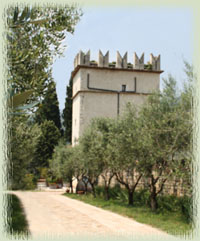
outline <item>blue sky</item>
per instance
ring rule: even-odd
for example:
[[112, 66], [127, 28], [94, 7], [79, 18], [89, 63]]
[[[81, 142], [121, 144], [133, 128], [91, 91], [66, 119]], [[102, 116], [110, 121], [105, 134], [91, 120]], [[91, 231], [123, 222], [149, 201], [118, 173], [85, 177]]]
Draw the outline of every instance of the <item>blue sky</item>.
[[165, 71], [161, 76], [161, 88], [162, 86], [162, 78], [167, 78], [168, 74], [172, 74], [176, 79], [180, 88], [182, 82], [185, 77], [183, 70], [183, 61], [184, 59], [191, 63], [193, 58], [193, 17], [191, 9], [187, 8], [166, 8], [122, 7], [88, 7], [83, 9], [84, 14], [76, 27], [74, 35], [68, 34], [64, 43], [67, 47], [64, 53], [65, 56], [56, 60], [53, 65], [53, 76], [57, 86], [57, 93], [61, 111], [64, 107], [66, 92], [66, 87], [69, 81], [71, 73], [73, 70], [73, 63], [75, 55], [81, 50], [87, 52], [90, 48], [91, 56], [91, 60], [97, 60], [99, 48], [105, 54], [109, 49], [110, 55], [109, 62], [116, 61], [116, 50], [122, 55], [127, 51], [128, 53], [128, 62], [133, 63], [133, 54], [135, 51], [139, 57], [144, 51], [145, 57], [145, 62], [148, 62], [150, 53], [152, 53], [156, 56], [161, 53], [161, 69]]

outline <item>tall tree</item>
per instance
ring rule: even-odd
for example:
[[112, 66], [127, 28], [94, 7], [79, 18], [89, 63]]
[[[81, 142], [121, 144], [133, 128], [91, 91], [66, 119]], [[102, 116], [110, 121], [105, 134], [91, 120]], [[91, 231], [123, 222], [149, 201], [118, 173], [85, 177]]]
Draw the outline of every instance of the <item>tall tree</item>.
[[56, 127], [61, 131], [61, 127], [60, 116], [59, 105], [56, 90], [56, 86], [54, 81], [52, 81], [48, 86], [44, 99], [36, 112], [35, 118], [36, 122], [40, 124], [44, 122], [45, 120], [49, 120], [53, 121]]
[[72, 78], [70, 78], [69, 84], [66, 89], [66, 95], [65, 104], [65, 108], [63, 110], [62, 116], [63, 120], [64, 132], [64, 138], [65, 138], [67, 142], [71, 143], [72, 133], [72, 83]]
[[41, 135], [35, 149], [34, 158], [30, 165], [30, 169], [32, 173], [38, 175], [39, 173], [39, 168], [44, 167], [49, 167], [49, 161], [52, 157], [53, 152], [56, 145], [57, 145], [60, 138], [60, 133], [58, 129], [55, 125], [53, 121], [49, 121], [45, 120], [40, 126], [42, 134]]

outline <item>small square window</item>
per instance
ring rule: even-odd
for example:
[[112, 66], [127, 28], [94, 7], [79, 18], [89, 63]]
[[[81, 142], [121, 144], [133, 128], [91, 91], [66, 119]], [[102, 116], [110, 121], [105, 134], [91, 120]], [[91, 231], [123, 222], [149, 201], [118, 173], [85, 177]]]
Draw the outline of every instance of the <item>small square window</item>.
[[125, 92], [126, 90], [126, 85], [122, 85], [122, 91]]

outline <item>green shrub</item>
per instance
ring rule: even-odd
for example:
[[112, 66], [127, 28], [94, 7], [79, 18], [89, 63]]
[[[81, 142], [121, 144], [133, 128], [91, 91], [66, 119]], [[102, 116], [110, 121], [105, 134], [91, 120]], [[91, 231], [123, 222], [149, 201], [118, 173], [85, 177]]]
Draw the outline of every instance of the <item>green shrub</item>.
[[32, 190], [36, 188], [36, 183], [34, 181], [34, 175], [32, 174], [26, 174], [24, 178], [25, 187], [23, 188], [26, 190]]
[[40, 174], [40, 178], [42, 178], [46, 179], [48, 176], [49, 169], [45, 167], [41, 167], [39, 168], [38, 169]]
[[129, 63], [127, 63], [127, 67], [129, 68], [133, 68], [133, 64]]
[[177, 197], [173, 195], [166, 195], [162, 196], [158, 196], [158, 204], [159, 210], [157, 211], [161, 211], [161, 212], [165, 210], [170, 211], [177, 211], [179, 207], [178, 203], [179, 201], [178, 197]]
[[115, 67], [116, 66], [116, 62], [111, 62], [113, 63], [109, 63], [109, 67]]
[[174, 195], [166, 195], [162, 196], [158, 196], [158, 205], [159, 207], [158, 212], [167, 211], [165, 210], [172, 212], [181, 212], [187, 223], [192, 223], [193, 219], [192, 214], [192, 198], [187, 196], [179, 197], [178, 197]]
[[95, 189], [96, 195], [100, 197], [103, 197], [104, 195], [104, 187], [102, 186], [96, 186]]
[[151, 70], [152, 70], [152, 64], [149, 63], [144, 65], [144, 69]]
[[140, 189], [142, 190], [138, 190], [134, 192], [133, 197], [134, 205], [142, 206], [147, 205], [149, 205], [149, 195], [150, 195], [148, 190], [146, 189]]
[[116, 184], [114, 187], [110, 188], [110, 198], [113, 199], [118, 199], [119, 196], [122, 191], [122, 189], [121, 189], [119, 184]]
[[128, 194], [127, 190], [123, 189], [121, 189], [118, 193], [116, 197], [116, 199], [121, 201], [125, 203], [129, 202], [128, 201]]
[[[110, 199], [123, 201], [127, 201], [128, 199], [128, 195], [126, 190], [121, 188], [119, 184], [117, 184], [113, 187], [109, 188]], [[96, 194], [96, 195], [102, 198], [106, 197], [105, 196], [105, 187], [103, 186], [98, 186], [95, 188]]]
[[25, 174], [17, 183], [16, 179], [14, 183], [14, 180], [11, 187], [12, 190], [32, 190], [36, 188], [37, 178], [32, 174]]
[[[193, 219], [192, 218], [192, 199], [186, 196], [182, 197], [178, 197], [174, 195], [158, 195], [157, 199], [158, 203], [158, 208], [157, 213], [160, 213], [168, 211], [169, 212], [181, 212], [187, 223], [191, 223]], [[143, 206], [149, 206], [150, 208], [150, 194], [148, 189], [142, 189], [134, 192], [133, 196], [133, 200], [134, 206], [142, 207]], [[115, 187], [110, 188], [109, 191], [110, 195], [110, 199], [115, 200], [117, 200], [123, 203], [127, 203], [128, 199], [128, 193], [126, 189], [123, 188], [122, 189], [118, 183]], [[98, 186], [95, 188], [97, 197], [103, 198], [105, 197], [105, 193], [104, 186]]]
[[187, 223], [192, 223], [193, 221], [193, 214], [192, 210], [193, 212], [192, 198], [187, 196], [184, 196], [180, 198], [179, 202], [181, 209], [181, 211], [183, 215], [184, 216]]

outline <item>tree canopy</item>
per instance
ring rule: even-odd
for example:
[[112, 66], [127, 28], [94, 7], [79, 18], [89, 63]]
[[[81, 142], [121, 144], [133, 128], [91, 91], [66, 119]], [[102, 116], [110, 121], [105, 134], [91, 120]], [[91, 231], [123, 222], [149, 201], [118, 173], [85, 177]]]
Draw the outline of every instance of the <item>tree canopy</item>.
[[45, 120], [49, 120], [53, 121], [57, 128], [61, 131], [61, 125], [60, 116], [59, 105], [56, 90], [56, 86], [53, 80], [48, 86], [44, 99], [36, 112], [35, 117], [36, 122], [40, 124], [44, 122]]
[[[15, 182], [16, 187], [23, 178], [26, 172], [37, 174], [40, 167], [48, 167], [48, 159], [52, 157], [53, 150], [60, 137], [60, 118], [57, 98], [55, 90], [55, 84], [52, 77], [52, 64], [55, 58], [61, 56], [65, 47], [63, 43], [69, 33], [73, 34], [76, 25], [80, 19], [82, 12], [76, 5], [50, 6], [43, 7], [27, 5], [17, 5], [15, 6], [9, 6], [6, 11], [6, 15], [7, 29], [6, 33], [7, 47], [7, 68], [8, 101], [9, 107], [13, 108], [9, 117], [9, 123], [11, 127], [11, 133], [8, 144], [12, 143], [11, 148], [10, 163], [13, 167], [13, 171], [9, 168], [9, 172], [17, 173], [18, 181], [13, 179], [11, 181]], [[34, 113], [39, 107], [35, 105], [39, 102], [43, 102], [38, 112], [41, 118], [38, 125], [34, 123]], [[36, 141], [31, 142], [31, 133], [41, 132]], [[22, 135], [26, 141], [26, 136], [30, 136], [30, 140], [24, 143]], [[52, 110], [46, 109], [48, 100]], [[17, 127], [24, 124], [24, 131]], [[22, 151], [30, 152], [23, 156]], [[17, 116], [22, 113], [22, 118]], [[22, 142], [25, 146], [22, 150]], [[27, 113], [23, 112], [27, 108]], [[32, 115], [32, 119], [27, 118]], [[22, 185], [17, 186], [22, 189]], [[25, 168], [18, 168], [20, 166]]]
[[72, 83], [72, 78], [70, 78], [69, 84], [66, 88], [66, 92], [65, 107], [63, 110], [62, 116], [63, 120], [64, 132], [64, 138], [65, 138], [67, 142], [71, 143], [72, 133]]

